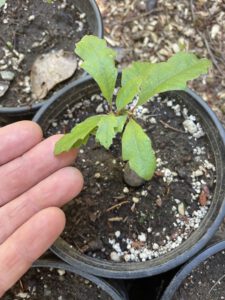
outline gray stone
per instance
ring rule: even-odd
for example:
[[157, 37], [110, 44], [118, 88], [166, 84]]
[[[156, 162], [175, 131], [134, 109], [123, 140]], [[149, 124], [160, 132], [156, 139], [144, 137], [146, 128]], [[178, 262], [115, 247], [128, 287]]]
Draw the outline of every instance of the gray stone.
[[0, 74], [2, 79], [5, 80], [12, 81], [14, 79], [15, 75], [15, 73], [10, 71], [1, 71]]
[[137, 173], [130, 169], [128, 162], [125, 167], [124, 174], [124, 179], [127, 184], [132, 187], [138, 187], [144, 184], [145, 182], [145, 180], [137, 175]]

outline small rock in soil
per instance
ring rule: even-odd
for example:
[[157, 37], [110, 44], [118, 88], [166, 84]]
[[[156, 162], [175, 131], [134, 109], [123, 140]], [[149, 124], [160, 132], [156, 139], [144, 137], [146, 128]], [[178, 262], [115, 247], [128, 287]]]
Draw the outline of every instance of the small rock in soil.
[[147, 236], [146, 238], [146, 234], [142, 233], [139, 235], [138, 236], [138, 240], [141, 242], [146, 242]]
[[187, 131], [191, 134], [193, 134], [197, 132], [197, 127], [195, 123], [191, 120], [185, 120], [183, 123], [183, 125], [186, 131]]
[[132, 200], [134, 203], [138, 203], [140, 201], [139, 198], [135, 197], [133, 197]]
[[185, 208], [183, 203], [181, 202], [178, 206], [178, 211], [180, 215], [185, 215]]
[[162, 199], [159, 197], [157, 197], [156, 201], [156, 205], [159, 207], [163, 206], [162, 205]]
[[129, 189], [126, 187], [124, 187], [123, 192], [124, 193], [126, 194], [129, 193]]
[[114, 251], [110, 253], [110, 258], [111, 260], [116, 262], [120, 262], [120, 256]]
[[15, 73], [10, 71], [1, 71], [0, 73], [1, 77], [3, 80], [7, 80], [10, 81], [14, 79], [15, 75]]
[[60, 276], [61, 276], [65, 275], [66, 271], [62, 269], [58, 269], [57, 271]]
[[28, 297], [29, 296], [28, 293], [21, 292], [16, 295], [17, 296], [22, 299], [24, 299]]
[[119, 238], [121, 234], [121, 232], [120, 231], [116, 231], [115, 234], [116, 237]]
[[144, 184], [145, 182], [145, 180], [138, 176], [134, 171], [130, 169], [129, 164], [127, 163], [124, 170], [124, 179], [127, 184], [132, 187], [138, 187]]
[[99, 239], [95, 239], [97, 240], [93, 240], [88, 243], [89, 249], [87, 250], [91, 251], [89, 250], [93, 251], [100, 250], [103, 248], [103, 244], [101, 240]]

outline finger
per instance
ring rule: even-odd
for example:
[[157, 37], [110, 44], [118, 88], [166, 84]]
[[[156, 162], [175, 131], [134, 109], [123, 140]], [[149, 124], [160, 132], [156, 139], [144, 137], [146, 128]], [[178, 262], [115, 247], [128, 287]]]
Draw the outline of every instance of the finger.
[[29, 121], [21, 121], [9, 125], [4, 127], [0, 129], [0, 165], [4, 164], [13, 159], [14, 159], [30, 149], [42, 140], [42, 131], [39, 125], [33, 122]]
[[55, 206], [60, 207], [73, 198], [81, 191], [83, 184], [83, 179], [81, 173], [77, 169], [70, 167], [66, 167], [54, 173], [42, 181], [27, 192], [22, 195], [4, 206], [0, 210], [0, 244], [4, 242], [13, 232], [30, 218], [36, 213], [42, 209]]
[[45, 178], [57, 170], [70, 164], [74, 161], [77, 151], [75, 150], [56, 156], [54, 154], [54, 149], [56, 141], [62, 136], [58, 135], [49, 138], [40, 143], [20, 157], [0, 167], [1, 180], [0, 181], [0, 206], [20, 195]]
[[48, 208], [39, 212], [17, 230], [5, 243], [0, 246], [0, 298], [4, 293], [4, 292], [12, 286], [28, 269], [31, 265], [42, 253], [46, 251], [61, 233], [65, 225], [65, 217], [63, 212], [57, 208]]

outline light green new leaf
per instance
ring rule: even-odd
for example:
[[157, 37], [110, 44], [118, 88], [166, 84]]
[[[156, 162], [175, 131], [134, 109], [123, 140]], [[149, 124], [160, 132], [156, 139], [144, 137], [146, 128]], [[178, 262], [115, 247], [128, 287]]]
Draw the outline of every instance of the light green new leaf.
[[111, 146], [113, 139], [116, 135], [116, 133], [120, 132], [122, 131], [126, 120], [126, 116], [120, 116], [118, 117], [112, 114], [107, 115], [103, 116], [98, 124], [98, 129], [96, 133], [96, 140], [99, 141], [101, 145], [105, 147], [107, 150]]
[[135, 78], [143, 82], [143, 81], [147, 76], [152, 64], [147, 62], [143, 62], [137, 61], [138, 62], [133, 62], [129, 67], [125, 69], [127, 71], [123, 72], [122, 81], [122, 85], [124, 85], [129, 81], [134, 79]]
[[211, 67], [211, 62], [206, 59], [198, 59], [194, 54], [190, 53], [183, 52], [179, 52], [172, 57], [166, 62], [154, 64], [150, 64], [150, 67], [148, 68], [146, 80], [144, 80], [141, 86], [141, 91], [139, 95], [139, 100], [138, 104], [141, 105], [144, 103], [150, 98], [156, 94], [172, 90], [182, 90], [186, 88], [186, 82], [193, 79], [198, 77], [199, 75], [207, 73], [209, 67]]
[[138, 84], [137, 80], [131, 80], [125, 85], [121, 87], [117, 95], [116, 102], [116, 106], [118, 110], [119, 111], [124, 108], [125, 108], [127, 104], [131, 103], [136, 95], [138, 94], [140, 85]]
[[104, 115], [97, 115], [88, 118], [84, 121], [76, 125], [71, 132], [65, 135], [57, 142], [55, 147], [54, 152], [57, 155], [63, 152], [68, 151], [73, 148], [76, 148], [86, 143], [90, 135], [97, 127], [101, 119]]
[[117, 126], [116, 131], [119, 133], [121, 133], [123, 130], [125, 123], [127, 119], [127, 115], [125, 114], [126, 115], [117, 116]]
[[98, 129], [96, 133], [96, 140], [100, 142], [99, 143], [107, 149], [109, 148], [112, 143], [112, 141], [116, 134], [115, 128], [117, 127], [117, 120], [115, 115], [111, 114], [109, 115], [107, 115], [103, 116], [98, 125]]
[[122, 141], [122, 156], [124, 161], [129, 161], [129, 165], [131, 169], [135, 171], [140, 177], [146, 180], [150, 180], [153, 176], [156, 168], [156, 160], [154, 152], [152, 148], [150, 139], [145, 133], [139, 124], [137, 124], [132, 118], [127, 125], [123, 134]]
[[122, 74], [121, 87], [118, 93], [116, 100], [116, 105], [118, 110], [124, 109], [126, 105], [133, 101], [134, 97], [139, 94], [141, 84], [142, 84], [146, 77], [146, 74], [150, 65], [149, 63], [138, 62], [134, 62], [132, 65], [126, 68], [122, 71]]
[[5, 4], [6, 0], [0, 0], [0, 7], [1, 7]]
[[115, 62], [116, 52], [106, 46], [106, 41], [95, 36], [90, 35], [84, 37], [76, 44], [75, 53], [81, 57], [83, 61], [82, 68], [88, 72], [92, 76], [99, 86], [101, 90], [103, 95], [110, 104], [112, 103], [112, 98], [116, 82], [117, 76], [117, 70], [115, 67]]

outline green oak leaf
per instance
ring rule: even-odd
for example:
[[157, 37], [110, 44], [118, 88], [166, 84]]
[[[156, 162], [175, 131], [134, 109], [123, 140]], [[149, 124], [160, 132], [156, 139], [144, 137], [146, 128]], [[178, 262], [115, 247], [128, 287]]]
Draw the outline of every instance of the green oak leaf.
[[122, 137], [122, 154], [123, 160], [128, 161], [130, 168], [136, 172], [140, 177], [146, 180], [150, 180], [153, 176], [156, 168], [156, 161], [155, 154], [152, 148], [151, 142], [149, 138], [145, 133], [139, 124], [138, 124], [131, 118], [126, 127]]
[[[156, 94], [172, 90], [184, 90], [186, 87], [186, 82], [193, 79], [198, 77], [199, 75], [207, 73], [208, 69], [212, 65], [210, 61], [206, 59], [198, 59], [194, 54], [185, 52], [179, 52], [165, 62], [153, 64], [145, 63], [146, 65], [145, 79], [144, 79], [140, 89], [138, 105], [142, 105], [150, 98]], [[144, 71], [144, 63], [142, 63], [143, 73]], [[140, 73], [140, 67], [139, 70]]]
[[125, 123], [127, 119], [127, 114], [119, 116], [117, 116], [117, 126], [116, 130], [119, 134], [120, 133], [123, 131]]
[[102, 117], [98, 125], [98, 128], [96, 134], [96, 140], [100, 142], [99, 143], [107, 149], [111, 146], [113, 138], [115, 137], [116, 133], [115, 129], [117, 126], [117, 120], [115, 115], [111, 114], [110, 115], [106, 115]]
[[126, 116], [120, 116], [118, 117], [113, 114], [110, 114], [108, 115], [103, 116], [98, 124], [98, 128], [96, 134], [96, 140], [100, 142], [100, 144], [106, 148], [107, 150], [110, 147], [113, 141], [113, 138], [117, 135], [115, 134], [122, 131], [126, 120]]
[[122, 81], [122, 85], [128, 84], [126, 83], [134, 78], [139, 79], [139, 81], [143, 82], [143, 80], [145, 80], [148, 74], [150, 67], [151, 69], [152, 64], [147, 62], [141, 62], [137, 61], [139, 62], [133, 62], [130, 66], [125, 69], [127, 71], [123, 72]]
[[82, 144], [86, 144], [87, 141], [90, 135], [90, 134], [94, 132], [98, 126], [98, 124], [103, 116], [105, 115], [97, 115], [88, 118], [84, 121], [76, 125], [71, 132], [65, 135], [57, 142], [55, 147], [54, 152], [57, 155], [63, 152], [65, 152], [71, 150], [72, 148], [76, 148], [81, 146]]
[[126, 107], [126, 105], [133, 101], [134, 97], [139, 93], [140, 86], [142, 82], [142, 77], [140, 76], [132, 76], [133, 74], [133, 68], [129, 67], [122, 71], [122, 74], [121, 87], [117, 95], [116, 100], [116, 106], [118, 110], [120, 110]]
[[94, 36], [90, 35], [84, 37], [76, 44], [75, 53], [82, 58], [83, 62], [81, 66], [85, 70], [92, 76], [99, 86], [101, 91], [103, 95], [110, 104], [112, 103], [112, 98], [116, 82], [117, 76], [117, 70], [115, 66], [115, 62], [116, 52], [106, 46], [106, 41]]
[[147, 80], [147, 77], [152, 64], [143, 62], [134, 62], [128, 67], [122, 71], [121, 89], [119, 91], [116, 100], [116, 105], [118, 110], [122, 109], [133, 100], [135, 96], [141, 93], [141, 87], [144, 81]]

